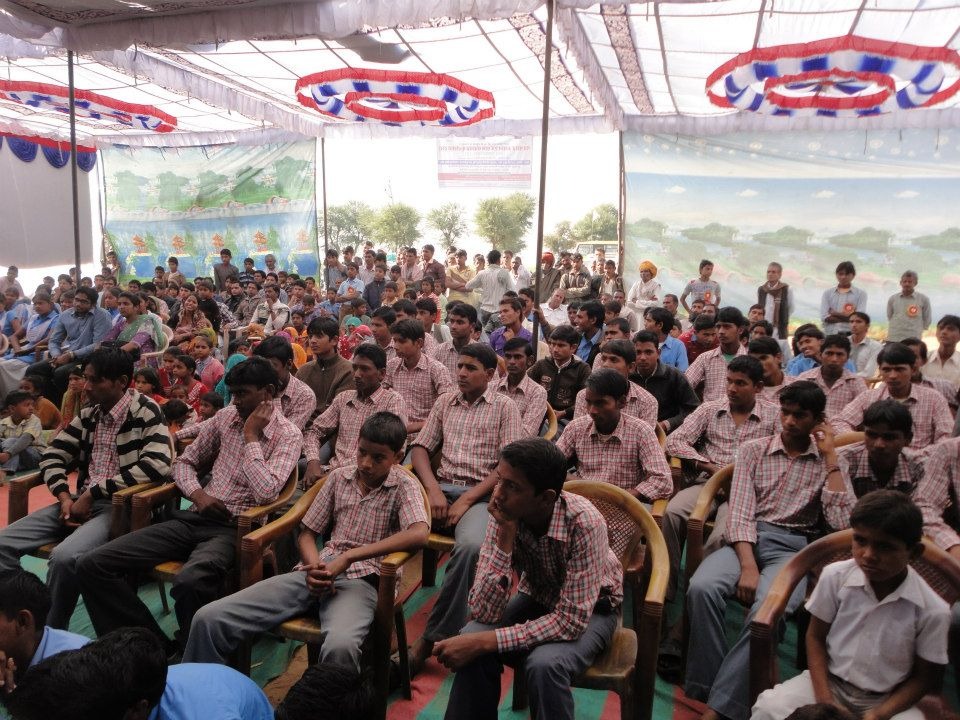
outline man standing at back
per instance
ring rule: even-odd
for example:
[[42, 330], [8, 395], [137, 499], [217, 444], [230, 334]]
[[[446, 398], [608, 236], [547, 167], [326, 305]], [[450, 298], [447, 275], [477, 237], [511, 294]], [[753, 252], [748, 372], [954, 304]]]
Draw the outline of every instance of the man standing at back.
[[500, 266], [501, 254], [499, 250], [491, 250], [487, 256], [487, 267], [464, 285], [465, 290], [469, 291], [476, 288], [480, 289], [480, 302], [479, 309], [480, 323], [485, 326], [491, 315], [498, 310], [500, 300], [506, 292], [516, 290], [512, 277], [510, 272]]
[[764, 307], [764, 318], [774, 326], [774, 338], [785, 340], [788, 336], [788, 325], [793, 309], [793, 293], [789, 286], [781, 281], [783, 269], [781, 264], [777, 262], [771, 262], [766, 270], [767, 281], [758, 288], [758, 298], [757, 303]]
[[227, 248], [223, 248], [220, 252], [220, 256], [221, 262], [214, 266], [215, 283], [217, 292], [223, 292], [226, 288], [226, 280], [232, 276], [236, 277], [239, 276], [239, 269], [232, 264], [232, 254], [231, 250]]

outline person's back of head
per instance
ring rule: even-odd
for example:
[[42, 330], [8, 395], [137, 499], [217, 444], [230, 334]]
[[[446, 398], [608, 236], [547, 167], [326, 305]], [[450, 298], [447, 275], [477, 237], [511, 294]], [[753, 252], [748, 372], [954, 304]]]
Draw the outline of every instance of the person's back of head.
[[[34, 628], [42, 629], [45, 624], [51, 605], [51, 596], [46, 584], [35, 575], [18, 567], [18, 568], [0, 573], [0, 614], [4, 615], [8, 620], [14, 620], [24, 611], [28, 611], [33, 619]], [[9, 655], [9, 648], [0, 648]]]
[[713, 316], [702, 315], [698, 315], [694, 322], [693, 327], [695, 332], [711, 329], [716, 327], [716, 322]]
[[372, 684], [369, 679], [351, 666], [328, 662], [309, 666], [301, 678], [288, 692], [284, 699], [275, 710], [275, 720], [370, 720], [374, 719], [374, 694]]
[[848, 720], [851, 716], [846, 713], [835, 705], [827, 703], [814, 703], [808, 705], [802, 706], [794, 710], [785, 720]]

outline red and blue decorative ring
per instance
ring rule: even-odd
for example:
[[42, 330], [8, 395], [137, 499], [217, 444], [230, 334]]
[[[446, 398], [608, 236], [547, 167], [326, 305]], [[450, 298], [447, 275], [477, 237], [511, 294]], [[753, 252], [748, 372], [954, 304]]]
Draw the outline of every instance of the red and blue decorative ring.
[[466, 126], [494, 116], [495, 102], [492, 93], [472, 86], [445, 74], [365, 69], [344, 68], [312, 74], [298, 79], [295, 89], [299, 103], [330, 117], [345, 121], [362, 122], [372, 121], [390, 125], [414, 124], [453, 127]]
[[[104, 95], [84, 90], [75, 90], [75, 106], [77, 116], [110, 122], [117, 122], [133, 128], [162, 133], [172, 132], [177, 126], [177, 119], [152, 106], [135, 104], [123, 102]], [[64, 86], [32, 82], [12, 81], [0, 81], [0, 99], [14, 102], [41, 110], [51, 110], [69, 115], [69, 89]]]
[[812, 115], [834, 117], [846, 116], [863, 117], [910, 109], [933, 107], [953, 97], [960, 89], [960, 54], [949, 48], [926, 47], [853, 36], [846, 36], [807, 43], [760, 48], [739, 55], [717, 68], [706, 80], [706, 91], [711, 102], [720, 107], [767, 114], [787, 116]]

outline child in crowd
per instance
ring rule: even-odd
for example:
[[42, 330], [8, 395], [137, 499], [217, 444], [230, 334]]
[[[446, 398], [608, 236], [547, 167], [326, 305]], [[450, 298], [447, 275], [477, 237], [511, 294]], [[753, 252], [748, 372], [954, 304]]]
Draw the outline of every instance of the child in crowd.
[[332, 317], [335, 319], [339, 319], [341, 304], [336, 302], [337, 292], [337, 288], [333, 287], [326, 290], [326, 300], [319, 303], [318, 308], [322, 317]]
[[721, 300], [721, 289], [719, 284], [711, 279], [714, 268], [713, 262], [707, 259], [702, 259], [699, 265], [699, 277], [687, 283], [680, 297], [681, 304], [689, 313], [691, 309], [686, 300], [690, 296], [693, 303], [701, 299], [705, 304], [713, 304], [719, 307]]
[[905, 494], [894, 490], [879, 490], [863, 496], [854, 507], [849, 520], [853, 531], [852, 558], [825, 566], [806, 606], [812, 616], [806, 639], [809, 670], [761, 694], [753, 709], [753, 720], [783, 720], [797, 708], [815, 702], [834, 705], [853, 717], [872, 718], [919, 719], [925, 715], [914, 707], [919, 700], [939, 687], [946, 663], [950, 608], [908, 564], [922, 554], [922, 513]]
[[433, 277], [424, 277], [420, 283], [420, 292], [417, 297], [417, 300], [424, 299], [428, 299], [433, 301], [437, 307], [434, 322], [441, 323], [440, 300], [435, 290], [435, 283]]
[[[193, 357], [184, 354], [175, 358], [173, 365], [173, 373], [176, 385], [182, 386], [186, 391], [186, 401], [198, 414], [200, 398], [209, 391], [209, 388], [199, 381], [196, 375], [196, 362]], [[172, 393], [168, 393], [169, 397], [173, 397]]]
[[412, 434], [421, 430], [437, 399], [442, 393], [454, 390], [454, 385], [445, 367], [424, 352], [424, 329], [422, 323], [415, 319], [399, 320], [390, 327], [397, 357], [387, 363], [385, 384], [400, 393], [406, 403], [408, 415], [407, 420], [408, 432]]
[[61, 403], [61, 422], [60, 429], [67, 427], [78, 414], [87, 402], [84, 389], [85, 383], [81, 365], [74, 365], [68, 377], [68, 386]]
[[163, 392], [157, 372], [157, 371], [149, 367], [144, 367], [135, 371], [134, 376], [134, 388], [140, 393], [149, 397], [162, 406], [168, 400]]
[[549, 340], [550, 357], [536, 362], [527, 373], [529, 377], [543, 386], [547, 391], [549, 404], [554, 410], [561, 426], [565, 426], [573, 417], [575, 402], [578, 393], [585, 387], [586, 379], [590, 374], [590, 367], [574, 354], [580, 342], [580, 336], [573, 327], [564, 325], [556, 328], [552, 333]]
[[350, 360], [357, 347], [369, 338], [372, 338], [372, 332], [368, 326], [360, 323], [358, 318], [351, 316], [344, 327], [345, 331], [341, 336], [338, 342], [338, 353], [345, 359]]
[[200, 422], [211, 418], [220, 410], [224, 407], [224, 399], [217, 393], [212, 391], [205, 393], [200, 399], [199, 418]]
[[[170, 398], [163, 406], [162, 411], [171, 436], [175, 435], [180, 429], [194, 425], [197, 420], [197, 415], [193, 410], [184, 400], [177, 398]], [[175, 386], [179, 390], [183, 390], [182, 386]]]
[[342, 326], [347, 328], [348, 322], [354, 319], [359, 320], [359, 324], [369, 326], [370, 318], [367, 312], [367, 302], [361, 298], [353, 298], [347, 305], [347, 314], [343, 316]]
[[38, 468], [41, 454], [46, 445], [40, 420], [34, 413], [35, 401], [29, 393], [22, 391], [13, 391], [5, 398], [5, 409], [9, 412], [0, 422], [0, 479], [6, 473], [13, 473]]
[[158, 371], [158, 375], [162, 392], [169, 397], [170, 388], [176, 383], [176, 378], [173, 372], [173, 368], [175, 359], [184, 353], [178, 346], [171, 346], [162, 354], [162, 364]]
[[200, 379], [207, 388], [213, 388], [222, 378], [225, 372], [223, 364], [213, 355], [214, 343], [205, 334], [199, 334], [193, 339], [192, 353], [196, 363], [196, 372]]
[[42, 375], [26, 375], [20, 382], [19, 389], [30, 394], [35, 402], [34, 414], [40, 419], [43, 430], [54, 430], [61, 426], [62, 418], [61, 413], [53, 403], [44, 396], [47, 382]]
[[307, 350], [307, 332], [304, 311], [293, 311], [291, 314], [291, 325], [286, 328], [286, 332], [290, 335], [292, 342], [301, 346], [307, 354], [308, 360], [313, 358]]

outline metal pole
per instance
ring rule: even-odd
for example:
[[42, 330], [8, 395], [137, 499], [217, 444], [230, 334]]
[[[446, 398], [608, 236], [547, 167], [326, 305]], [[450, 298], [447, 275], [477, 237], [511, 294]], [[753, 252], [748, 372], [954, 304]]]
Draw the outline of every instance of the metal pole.
[[68, 78], [71, 169], [74, 237], [74, 245], [75, 265], [77, 269], [77, 276], [74, 280], [79, 288], [82, 275], [81, 266], [80, 225], [79, 210], [78, 166], [77, 157], [76, 124], [75, 101], [74, 66], [74, 55], [72, 51], [68, 51]]
[[324, 258], [321, 259], [325, 261], [325, 254], [328, 250], [329, 236], [327, 197], [326, 169], [325, 154], [325, 138], [321, 137], [321, 165], [322, 187], [323, 220], [324, 242]]
[[623, 264], [625, 253], [626, 223], [625, 215], [626, 211], [625, 161], [625, 157], [623, 135], [623, 131], [619, 131], [619, 201], [618, 224], [618, 267], [621, 277], [625, 276]]
[[[552, 53], [553, 47], [552, 38], [555, 4], [555, 0], [547, 0], [546, 4], [547, 16], [542, 107], [541, 138], [539, 192], [535, 265], [535, 293], [539, 297], [542, 278], [542, 269], [541, 260], [543, 252], [544, 221], [548, 141], [550, 100]], [[539, 356], [539, 320], [538, 315], [534, 314], [532, 336], [535, 356]]]

